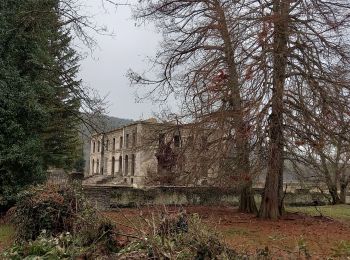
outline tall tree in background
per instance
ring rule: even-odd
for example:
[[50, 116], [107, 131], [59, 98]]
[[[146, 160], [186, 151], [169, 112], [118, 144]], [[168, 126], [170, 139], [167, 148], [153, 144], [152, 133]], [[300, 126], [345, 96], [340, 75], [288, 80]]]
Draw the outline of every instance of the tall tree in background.
[[[283, 182], [283, 167], [289, 145], [285, 133], [289, 132], [288, 136], [304, 136], [298, 130], [297, 125], [307, 125], [312, 126], [314, 121], [310, 119], [310, 112], [315, 107], [317, 112], [315, 119], [324, 124], [330, 124], [332, 117], [337, 118], [336, 114], [340, 112], [349, 111], [348, 99], [343, 96], [348, 96], [350, 84], [348, 80], [338, 75], [346, 75], [349, 64], [349, 41], [343, 36], [348, 34], [350, 4], [346, 1], [341, 0], [329, 1], [320, 1], [306, 0], [302, 1], [278, 0], [272, 0], [260, 6], [260, 30], [257, 34], [256, 46], [261, 46], [253, 55], [253, 69], [252, 77], [258, 77], [262, 75], [269, 75], [266, 82], [271, 89], [266, 90], [266, 97], [270, 106], [266, 128], [269, 134], [269, 150], [267, 174], [265, 188], [259, 215], [264, 218], [278, 218], [283, 212], [282, 192]], [[259, 11], [253, 3], [250, 17], [254, 18]], [[328, 131], [327, 135], [331, 137], [336, 135], [336, 131]]]
[[[198, 159], [209, 164], [221, 164], [219, 172], [226, 172], [225, 176], [219, 175], [222, 184], [232, 186], [236, 185], [241, 187], [240, 210], [244, 212], [257, 212], [252, 189], [253, 169], [250, 157], [256, 138], [253, 138], [254, 126], [249, 107], [254, 103], [250, 95], [249, 85], [245, 81], [246, 74], [243, 70], [246, 64], [246, 57], [241, 46], [244, 41], [244, 32], [248, 28], [238, 18], [241, 5], [230, 1], [213, 0], [191, 1], [162, 1], [143, 1], [137, 13], [137, 18], [153, 20], [162, 31], [164, 36], [162, 48], [158, 54], [156, 62], [160, 67], [162, 72], [158, 80], [152, 82], [137, 74], [130, 73], [134, 84], [154, 84], [155, 88], [151, 92], [166, 96], [175, 93], [183, 102], [181, 113], [177, 118], [191, 123], [192, 135], [197, 136], [207, 136], [206, 146], [209, 151], [201, 150]], [[202, 176], [208, 171], [200, 167]], [[200, 137], [194, 143], [203, 142]], [[205, 159], [204, 153], [208, 155]]]
[[[305, 102], [299, 102], [299, 110], [304, 112], [296, 112], [296, 117], [308, 123], [306, 124], [296, 124], [291, 128], [286, 130], [286, 135], [288, 143], [286, 151], [287, 159], [291, 161], [295, 170], [303, 183], [318, 187], [321, 190], [328, 190], [330, 197], [330, 203], [335, 204], [346, 203], [346, 192], [350, 179], [350, 141], [348, 129], [350, 125], [349, 108], [349, 97], [348, 91], [344, 88], [334, 87], [332, 84], [327, 90], [329, 93], [322, 96], [328, 100], [326, 106], [323, 100], [313, 100], [311, 94], [307, 95]], [[339, 83], [347, 84], [347, 76], [341, 74], [345, 70], [339, 70], [340, 74], [336, 75]], [[330, 93], [333, 97], [337, 96], [336, 102], [327, 98]]]
[[68, 28], [64, 26], [65, 21], [60, 14], [60, 1], [50, 1], [56, 5], [50, 14], [49, 12], [46, 18], [51, 18], [52, 22], [48, 24], [47, 28], [51, 33], [48, 38], [47, 53], [50, 59], [48, 65], [50, 69], [46, 71], [49, 83], [52, 87], [52, 92], [48, 93], [46, 100], [49, 116], [48, 126], [45, 130], [43, 135], [45, 147], [45, 159], [46, 167], [53, 166], [64, 168], [71, 168], [80, 154], [78, 150], [80, 141], [77, 132], [80, 122], [78, 116], [82, 101], [80, 95], [80, 80], [77, 80], [78, 64], [79, 58], [75, 50], [71, 48], [72, 37], [71, 32]]
[[[291, 137], [303, 136], [298, 125], [309, 125], [314, 128], [313, 120], [308, 116], [313, 106], [317, 107], [317, 121], [330, 125], [331, 118], [341, 112], [345, 114], [349, 112], [348, 98], [350, 85], [347, 77], [339, 77], [339, 75], [347, 75], [350, 62], [348, 33], [350, 4], [347, 0], [319, 1], [314, 0], [212, 1], [158, 1], [144, 0], [140, 16], [153, 19], [164, 33], [163, 51], [158, 54], [156, 63], [163, 68], [158, 82], [151, 82], [138, 75], [132, 74], [134, 82], [143, 84], [156, 83], [157, 88], [150, 90], [154, 94], [166, 94], [173, 93], [185, 97], [183, 110], [190, 120], [207, 124], [207, 128], [217, 127], [222, 138], [216, 143], [227, 144], [229, 139], [235, 146], [233, 150], [239, 155], [241, 150], [246, 154], [252, 151], [245, 138], [239, 138], [242, 132], [252, 140], [259, 140], [261, 152], [266, 150], [266, 175], [265, 188], [259, 213], [259, 217], [276, 219], [283, 214], [283, 178], [284, 164]], [[235, 156], [240, 159], [233, 164], [243, 168], [246, 163], [242, 156]], [[328, 138], [337, 135], [336, 131], [326, 131]], [[264, 156], [264, 152], [252, 158]], [[224, 147], [219, 145], [218, 151]], [[232, 133], [234, 138], [230, 139]]]
[[84, 18], [79, 16], [73, 8], [75, 2], [68, 0], [5, 0], [0, 3], [0, 146], [0, 205], [7, 205], [15, 200], [16, 193], [28, 185], [42, 181], [45, 177], [45, 170], [49, 167], [56, 167], [71, 168], [78, 155], [78, 121], [81, 117], [79, 109], [84, 105], [89, 107], [89, 98], [81, 86], [80, 81], [76, 79], [78, 68], [78, 56], [71, 47], [72, 27], [79, 33], [83, 33], [80, 22], [84, 24]]
[[[283, 152], [284, 148], [283, 131], [285, 80], [287, 76], [287, 59], [289, 32], [289, 22], [290, 0], [284, 1], [273, 1], [270, 3], [271, 13], [271, 22], [273, 25], [271, 56], [272, 62], [271, 63], [272, 70], [271, 74], [272, 88], [270, 101], [271, 109], [268, 126], [269, 136], [269, 149], [267, 173], [263, 198], [259, 214], [265, 218], [276, 218], [282, 213], [281, 204], [281, 200], [283, 184], [283, 167], [284, 163]], [[268, 69], [267, 67], [262, 69]]]

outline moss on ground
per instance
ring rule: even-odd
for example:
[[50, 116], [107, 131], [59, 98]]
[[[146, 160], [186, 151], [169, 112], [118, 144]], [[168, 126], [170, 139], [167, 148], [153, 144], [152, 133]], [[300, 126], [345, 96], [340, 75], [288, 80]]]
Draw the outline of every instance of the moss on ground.
[[13, 226], [9, 225], [10, 224], [2, 223], [0, 221], [0, 252], [5, 248], [11, 245], [14, 235], [14, 231], [15, 233]]

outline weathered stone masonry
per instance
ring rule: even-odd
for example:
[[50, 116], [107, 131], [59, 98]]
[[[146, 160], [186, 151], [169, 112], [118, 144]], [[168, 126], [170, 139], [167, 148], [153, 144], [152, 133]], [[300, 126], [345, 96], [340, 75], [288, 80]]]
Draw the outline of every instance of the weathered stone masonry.
[[157, 161], [155, 155], [157, 147], [157, 142], [158, 138], [156, 133], [155, 128], [159, 128], [160, 124], [146, 121], [140, 121], [111, 131], [106, 133], [98, 134], [93, 135], [91, 141], [90, 166], [88, 177], [91, 179], [86, 181], [97, 184], [107, 182], [112, 185], [121, 185], [142, 186], [147, 172], [153, 171], [157, 171]]

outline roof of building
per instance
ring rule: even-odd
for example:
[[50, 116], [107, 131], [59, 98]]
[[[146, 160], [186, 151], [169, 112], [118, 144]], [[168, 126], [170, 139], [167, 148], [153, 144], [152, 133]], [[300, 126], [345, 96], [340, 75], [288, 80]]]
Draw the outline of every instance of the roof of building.
[[92, 137], [97, 136], [103, 134], [107, 134], [122, 130], [123, 129], [127, 127], [129, 127], [135, 125], [141, 124], [152, 125], [174, 125], [173, 123], [165, 122], [158, 122], [156, 118], [150, 118], [146, 120], [141, 120], [133, 122], [129, 124], [125, 125], [121, 127], [116, 128], [102, 133], [96, 133], [91, 135]]

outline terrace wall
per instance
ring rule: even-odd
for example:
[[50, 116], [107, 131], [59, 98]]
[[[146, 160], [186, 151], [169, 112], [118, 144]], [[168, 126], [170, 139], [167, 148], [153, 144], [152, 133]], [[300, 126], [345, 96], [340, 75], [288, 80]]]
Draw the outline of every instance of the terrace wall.
[[[138, 189], [130, 187], [126, 187], [120, 186], [116, 187], [106, 186], [84, 186], [84, 193], [88, 200], [100, 210], [107, 210], [126, 207], [135, 207], [151, 205], [214, 205], [237, 206], [240, 197], [236, 189], [221, 189], [213, 187], [152, 187], [145, 189]], [[327, 204], [328, 202], [324, 195], [320, 193], [303, 190], [296, 190], [295, 192], [286, 194], [284, 200], [286, 205], [300, 206], [303, 205], [314, 205], [316, 202], [318, 205]], [[256, 201], [259, 202], [261, 198], [262, 189], [256, 189]]]

